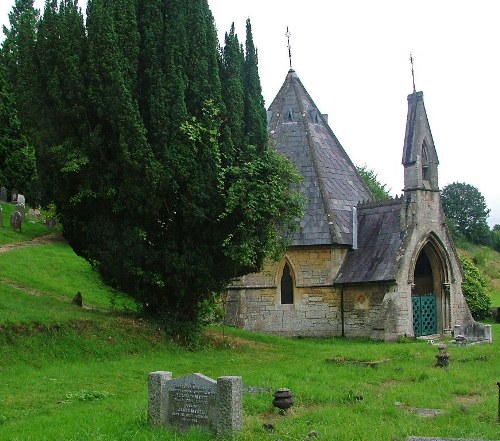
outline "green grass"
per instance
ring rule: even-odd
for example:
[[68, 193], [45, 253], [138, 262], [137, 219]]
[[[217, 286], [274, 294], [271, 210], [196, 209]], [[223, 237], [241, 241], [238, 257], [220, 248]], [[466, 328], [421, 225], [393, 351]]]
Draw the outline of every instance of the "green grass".
[[[489, 344], [447, 347], [452, 361], [448, 370], [434, 367], [437, 348], [422, 341], [407, 341], [399, 343], [372, 342], [365, 339], [286, 339], [229, 328], [212, 327], [207, 330], [206, 339], [198, 350], [184, 350], [168, 340], [155, 325], [129, 313], [131, 303], [124, 300], [118, 309], [108, 300], [117, 293], [103, 285], [96, 273], [63, 242], [50, 243], [16, 249], [0, 255], [0, 440], [158, 440], [201, 441], [215, 438], [195, 429], [184, 435], [153, 428], [147, 425], [147, 374], [158, 369], [172, 371], [175, 377], [200, 372], [213, 378], [225, 375], [241, 375], [245, 385], [267, 388], [271, 391], [243, 394], [244, 424], [238, 441], [302, 441], [315, 429], [318, 440], [403, 441], [410, 435], [499, 440], [499, 426], [497, 422], [500, 341], [500, 324], [493, 324], [494, 343]], [[272, 390], [287, 386], [294, 394], [296, 403], [287, 417], [281, 417], [272, 406]], [[442, 409], [443, 415], [423, 418], [414, 411], [419, 408]], [[75, 291], [81, 291], [88, 309], [70, 305]], [[354, 361], [385, 361], [374, 368], [358, 365]], [[270, 434], [263, 427], [264, 423], [273, 424], [276, 430]]]
[[16, 208], [15, 204], [11, 204], [1, 203], [3, 223], [0, 226], [0, 245], [17, 242], [25, 240], [30, 240], [36, 237], [42, 236], [50, 233], [46, 226], [38, 219], [32, 216], [26, 215], [25, 221], [22, 221], [21, 232], [13, 230], [10, 225], [10, 217], [12, 213]]

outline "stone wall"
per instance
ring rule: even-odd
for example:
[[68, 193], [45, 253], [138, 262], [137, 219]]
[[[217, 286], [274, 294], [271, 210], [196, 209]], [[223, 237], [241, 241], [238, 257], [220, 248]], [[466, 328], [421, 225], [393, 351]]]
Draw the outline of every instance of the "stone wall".
[[[395, 312], [387, 307], [386, 293], [391, 287], [386, 284], [362, 284], [343, 287], [332, 283], [345, 255], [345, 248], [310, 248], [289, 250], [283, 261], [276, 263], [268, 263], [261, 273], [248, 275], [241, 278], [228, 289], [226, 299], [226, 323], [249, 330], [289, 336], [341, 336], [343, 331], [346, 337], [371, 337], [383, 339], [388, 313], [390, 317]], [[294, 281], [294, 304], [281, 305], [279, 280], [286, 259], [293, 271]], [[390, 332], [395, 333], [397, 328], [395, 324]], [[344, 298], [343, 312], [341, 305]]]

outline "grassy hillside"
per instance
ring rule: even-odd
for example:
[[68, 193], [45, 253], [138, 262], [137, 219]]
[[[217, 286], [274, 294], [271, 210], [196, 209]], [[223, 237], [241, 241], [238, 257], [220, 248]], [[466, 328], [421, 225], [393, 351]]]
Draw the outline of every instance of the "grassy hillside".
[[[237, 440], [300, 441], [314, 430], [318, 440], [402, 441], [410, 435], [499, 440], [497, 419], [500, 341], [500, 325], [493, 323], [494, 344], [447, 347], [452, 361], [448, 370], [435, 367], [436, 347], [423, 341], [402, 341], [398, 343], [371, 342], [363, 339], [287, 339], [218, 327], [208, 328], [204, 342], [198, 350], [184, 350], [168, 340], [155, 325], [136, 317], [130, 302], [101, 283], [96, 273], [63, 242], [52, 239], [32, 242], [33, 236], [26, 232], [13, 238], [30, 242], [30, 246], [0, 251], [0, 432], [0, 440], [156, 440], [199, 441], [214, 438], [194, 430], [186, 434], [177, 434], [151, 428], [147, 423], [147, 376], [150, 371], [171, 370], [176, 377], [198, 371], [213, 378], [225, 375], [241, 375], [245, 386], [259, 386], [260, 392], [244, 394], [244, 428]], [[280, 387], [289, 387], [297, 402], [287, 417], [281, 417], [272, 406], [272, 392]], [[71, 300], [77, 290], [83, 294], [84, 308], [72, 305]], [[422, 408], [439, 409], [442, 413], [431, 418], [419, 415]], [[366, 367], [357, 361], [382, 361], [376, 368]], [[263, 427], [264, 423], [275, 426], [272, 434]]]

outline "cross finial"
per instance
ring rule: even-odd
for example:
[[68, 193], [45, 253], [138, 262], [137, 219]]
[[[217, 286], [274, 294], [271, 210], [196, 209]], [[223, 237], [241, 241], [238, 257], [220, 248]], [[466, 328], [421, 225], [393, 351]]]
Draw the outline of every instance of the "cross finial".
[[415, 93], [416, 92], [415, 81], [414, 66], [413, 61], [413, 57], [411, 53], [410, 52], [410, 57], [411, 69], [413, 85], [413, 93]]
[[287, 30], [285, 36], [287, 37], [288, 43], [289, 62], [290, 66], [290, 70], [292, 70], [292, 60], [291, 51], [290, 38], [291, 34], [289, 31], [288, 27], [287, 25]]

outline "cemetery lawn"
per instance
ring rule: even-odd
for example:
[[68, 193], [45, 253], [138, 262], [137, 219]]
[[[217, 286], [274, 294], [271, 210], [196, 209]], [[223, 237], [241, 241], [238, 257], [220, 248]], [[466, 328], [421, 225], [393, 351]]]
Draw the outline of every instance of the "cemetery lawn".
[[[149, 371], [171, 370], [175, 378], [196, 372], [215, 378], [226, 375], [240, 375], [251, 392], [245, 392], [243, 401], [244, 427], [237, 440], [301, 441], [305, 439], [329, 440], [404, 441], [408, 435], [499, 440], [497, 381], [500, 381], [500, 324], [492, 324], [494, 339], [492, 344], [460, 346], [447, 345], [452, 360], [448, 369], [435, 368], [436, 347], [424, 341], [404, 340], [392, 343], [374, 342], [364, 339], [290, 339], [250, 333], [238, 329], [216, 326], [207, 327], [204, 340], [196, 350], [183, 349], [167, 339], [155, 325], [138, 317], [129, 301], [102, 284], [97, 274], [62, 241], [52, 240], [0, 253], [0, 440], [157, 440], [198, 441], [214, 439], [211, 435], [193, 430], [183, 435], [149, 427], [147, 423], [147, 378]], [[295, 405], [285, 418], [272, 407], [272, 393], [279, 387], [289, 387], [295, 397]], [[83, 294], [84, 308], [71, 305], [71, 299], [78, 290]], [[439, 410], [435, 416], [421, 416], [421, 409]], [[273, 433], [264, 428], [263, 424], [272, 425]], [[308, 437], [313, 430], [318, 435]]]
[[3, 221], [1, 226], [0, 224], [0, 246], [5, 244], [18, 242], [21, 240], [30, 240], [40, 236], [46, 235], [48, 232], [47, 227], [43, 224], [38, 219], [27, 214], [25, 219], [22, 223], [21, 232], [14, 231], [10, 226], [10, 217], [16, 206], [14, 204], [6, 203], [0, 204], [2, 208], [2, 215]]

